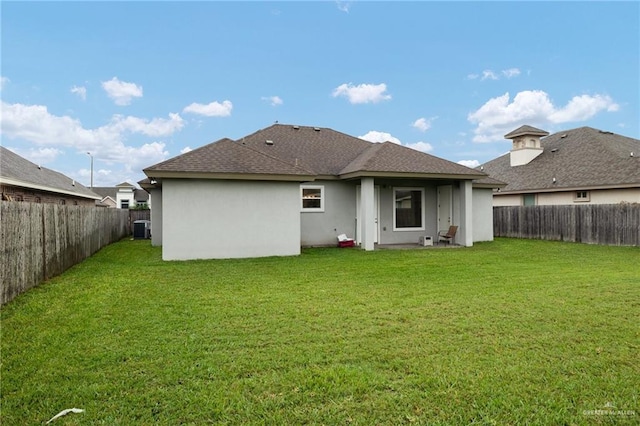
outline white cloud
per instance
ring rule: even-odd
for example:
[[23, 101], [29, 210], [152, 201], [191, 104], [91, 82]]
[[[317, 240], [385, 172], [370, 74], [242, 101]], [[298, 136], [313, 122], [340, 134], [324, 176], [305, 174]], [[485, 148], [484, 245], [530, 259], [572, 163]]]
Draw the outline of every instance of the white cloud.
[[420, 151], [426, 153], [430, 152], [433, 150], [433, 146], [430, 144], [426, 142], [418, 141], [420, 142], [406, 144], [405, 146], [406, 146], [415, 150]]
[[193, 149], [188, 146], [186, 147], [181, 150], [180, 151], [181, 154], [184, 154], [189, 152]]
[[86, 88], [82, 86], [76, 86], [74, 85], [70, 90], [70, 92], [75, 94], [79, 96], [82, 100], [86, 100], [86, 96], [87, 92]]
[[164, 160], [169, 155], [163, 142], [144, 143], [140, 146], [132, 146], [125, 144], [127, 133], [135, 133], [150, 136], [166, 136], [181, 129], [184, 123], [178, 114], [170, 114], [168, 119], [158, 119], [146, 120], [135, 117], [114, 116], [108, 124], [94, 129], [85, 129], [79, 120], [66, 116], [57, 116], [50, 113], [46, 106], [36, 105], [10, 104], [1, 102], [0, 127], [3, 137], [26, 140], [42, 147], [37, 155], [47, 158], [53, 158], [60, 153], [63, 147], [72, 148], [80, 153], [91, 152], [95, 160], [110, 164], [119, 164], [122, 168], [118, 175], [122, 181], [126, 177], [139, 175], [142, 168]]
[[110, 80], [102, 82], [102, 87], [110, 98], [114, 101], [116, 105], [124, 106], [130, 104], [133, 98], [139, 97], [143, 97], [143, 87], [132, 83], [121, 81], [116, 77], [114, 77]]
[[4, 89], [4, 88], [10, 81], [10, 79], [6, 77], [2, 76], [0, 76], [0, 90]]
[[428, 119], [427, 119], [423, 117], [418, 119], [412, 123], [412, 127], [413, 127], [423, 132], [424, 132], [430, 129], [432, 125], [432, 122], [438, 117], [432, 117]]
[[477, 160], [462, 160], [457, 162], [458, 164], [471, 168], [475, 168], [479, 166], [480, 166], [480, 162]]
[[520, 75], [521, 73], [520, 69], [513, 67], [512, 68], [504, 69], [499, 73], [489, 69], [484, 70], [480, 75], [475, 73], [471, 73], [467, 75], [467, 80], [475, 80], [479, 78], [481, 81], [488, 80], [499, 80], [501, 75], [508, 79], [516, 77]]
[[336, 5], [339, 10], [343, 12], [348, 13], [350, 9], [352, 2], [350, 1], [346, 1], [336, 0]]
[[21, 149], [12, 148], [11, 150], [17, 154], [23, 157], [36, 164], [43, 165], [54, 162], [58, 156], [64, 153], [64, 152], [56, 148], [30, 148], [26, 151]]
[[283, 104], [283, 100], [278, 96], [271, 96], [269, 97], [263, 97], [261, 98], [262, 100], [270, 102], [271, 105], [274, 106], [282, 105]]
[[169, 119], [155, 118], [148, 120], [137, 117], [131, 116], [114, 115], [108, 127], [120, 133], [127, 131], [133, 133], [138, 133], [153, 137], [168, 136], [180, 130], [184, 127], [184, 121], [180, 115], [176, 113], [169, 113]]
[[499, 77], [491, 70], [485, 70], [482, 72], [482, 76], [481, 80], [491, 79], [492, 80], [498, 80]]
[[333, 90], [332, 95], [334, 97], [343, 96], [348, 98], [349, 102], [353, 104], [372, 103], [376, 103], [385, 100], [391, 99], [391, 95], [386, 93], [387, 87], [385, 83], [377, 84], [362, 84], [355, 86], [351, 83], [345, 84], [339, 86]]
[[620, 108], [609, 96], [597, 94], [593, 96], [587, 95], [577, 96], [571, 99], [566, 106], [559, 108], [554, 106], [547, 93], [538, 90], [534, 91], [524, 91], [517, 93], [511, 102], [509, 92], [488, 101], [477, 110], [468, 115], [468, 121], [477, 125], [473, 142], [488, 142], [504, 140], [503, 135], [523, 124], [538, 126], [567, 122], [584, 121], [592, 117], [601, 111], [616, 111]]
[[508, 68], [510, 69], [502, 70], [502, 74], [507, 78], [512, 78], [517, 76], [520, 75], [521, 71], [517, 68]]
[[594, 116], [600, 111], [605, 110], [609, 112], [614, 112], [619, 110], [619, 105], [615, 103], [609, 96], [596, 94], [595, 96], [583, 95], [573, 97], [566, 106], [556, 111], [549, 117], [550, 121], [557, 123], [577, 121], [584, 121]]
[[211, 117], [215, 116], [219, 117], [223, 117], [230, 116], [233, 106], [231, 101], [226, 100], [221, 103], [215, 101], [208, 104], [193, 103], [184, 108], [183, 111], [185, 113], [191, 113]]
[[370, 142], [378, 143], [387, 142], [387, 141], [398, 144], [402, 144], [398, 138], [394, 137], [389, 133], [377, 131], [372, 130], [365, 134], [366, 135], [359, 136], [359, 138]]

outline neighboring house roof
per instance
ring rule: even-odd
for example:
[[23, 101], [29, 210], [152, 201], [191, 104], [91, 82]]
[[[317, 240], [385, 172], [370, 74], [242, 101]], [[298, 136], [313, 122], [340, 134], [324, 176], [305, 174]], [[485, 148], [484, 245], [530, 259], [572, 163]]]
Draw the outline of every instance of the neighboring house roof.
[[510, 163], [510, 154], [508, 153], [483, 165], [483, 170], [492, 178], [507, 182], [507, 186], [501, 189], [501, 193], [535, 192], [548, 192], [560, 190], [589, 189], [613, 187], [640, 187], [640, 140], [588, 127], [583, 127], [555, 133], [541, 140], [541, 145], [545, 150], [528, 164], [512, 167]]
[[98, 200], [102, 198], [99, 195], [77, 182], [63, 174], [47, 168], [39, 166], [18, 155], [6, 148], [0, 146], [0, 183], [7, 185], [68, 195], [77, 197]]
[[114, 201], [116, 198], [117, 188], [115, 187], [93, 187], [93, 192], [101, 196], [101, 199], [108, 197], [112, 198]]
[[223, 139], [145, 169], [147, 176], [156, 178], [169, 177], [241, 177], [245, 179], [265, 179], [312, 180], [321, 177], [350, 178], [360, 176], [397, 176], [444, 177], [470, 179], [487, 177], [482, 172], [390, 142], [379, 144], [373, 143], [326, 128], [275, 124], [238, 140]]
[[149, 195], [146, 191], [137, 188], [133, 185], [127, 183], [123, 183], [118, 185], [114, 187], [94, 187], [93, 190], [96, 193], [101, 196], [101, 200], [104, 201], [107, 197], [111, 199], [114, 204], [117, 197], [117, 193], [120, 188], [133, 188], [133, 192], [136, 203], [145, 203], [148, 201]]
[[548, 136], [549, 134], [548, 132], [528, 125], [524, 125], [508, 133], [504, 137], [507, 139], [511, 139], [515, 138], [519, 136], [527, 135], [544, 136]]

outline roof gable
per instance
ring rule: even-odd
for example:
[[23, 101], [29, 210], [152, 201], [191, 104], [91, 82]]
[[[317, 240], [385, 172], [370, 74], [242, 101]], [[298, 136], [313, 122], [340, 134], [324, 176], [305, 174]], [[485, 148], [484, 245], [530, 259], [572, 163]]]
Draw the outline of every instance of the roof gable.
[[437, 175], [452, 175], [467, 176], [471, 178], [485, 176], [482, 172], [397, 144], [390, 142], [373, 144], [339, 173], [343, 175], [356, 174], [360, 175], [373, 172], [386, 173]]

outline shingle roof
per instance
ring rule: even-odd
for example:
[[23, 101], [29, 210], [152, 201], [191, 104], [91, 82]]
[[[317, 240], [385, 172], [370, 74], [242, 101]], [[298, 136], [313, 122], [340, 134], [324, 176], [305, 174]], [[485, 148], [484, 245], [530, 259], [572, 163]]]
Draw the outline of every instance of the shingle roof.
[[380, 172], [404, 174], [405, 173], [429, 175], [437, 174], [472, 178], [484, 176], [484, 173], [403, 146], [391, 143], [376, 144], [327, 128], [275, 124], [233, 142], [227, 138], [150, 167], [144, 170], [148, 176], [161, 172], [192, 172], [228, 174], [283, 174], [317, 176], [339, 176]]
[[284, 161], [228, 139], [220, 140], [144, 169], [145, 173], [149, 176], [163, 172], [173, 172], [203, 174], [229, 174], [244, 175], [248, 174], [306, 176], [313, 175], [313, 173], [299, 166]]
[[99, 200], [101, 197], [78, 182], [68, 177], [63, 174], [47, 168], [39, 166], [27, 160], [4, 147], [0, 146], [0, 180], [8, 184], [29, 188], [58, 193], [84, 198], [95, 199]]
[[482, 172], [427, 154], [390, 142], [370, 144], [368, 149], [363, 152], [341, 171], [341, 175], [353, 173], [367, 174], [365, 172], [383, 172], [416, 174], [457, 175], [482, 176]]
[[546, 131], [528, 125], [524, 125], [510, 132], [504, 136], [507, 139], [512, 139], [524, 135], [547, 136], [550, 134]]
[[[559, 132], [542, 139], [541, 144], [544, 149], [542, 153], [528, 164], [514, 167], [510, 167], [510, 155], [506, 154], [483, 165], [484, 171], [491, 177], [507, 183], [500, 193], [543, 190], [550, 191], [555, 189], [627, 186], [640, 186], [640, 140], [602, 131], [587, 126], [575, 129]], [[555, 176], [556, 182], [552, 182]]]

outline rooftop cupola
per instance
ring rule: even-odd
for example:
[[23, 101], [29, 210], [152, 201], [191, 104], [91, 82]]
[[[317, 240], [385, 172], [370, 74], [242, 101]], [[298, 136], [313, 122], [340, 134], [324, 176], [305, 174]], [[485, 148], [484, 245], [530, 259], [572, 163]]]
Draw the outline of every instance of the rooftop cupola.
[[510, 165], [513, 167], [528, 164], [539, 155], [542, 153], [543, 149], [541, 146], [540, 138], [549, 135], [549, 133], [543, 130], [528, 125], [524, 125], [504, 136], [504, 138], [512, 140], [512, 148], [510, 152]]

